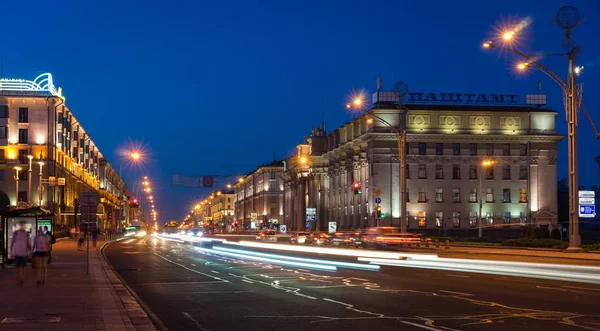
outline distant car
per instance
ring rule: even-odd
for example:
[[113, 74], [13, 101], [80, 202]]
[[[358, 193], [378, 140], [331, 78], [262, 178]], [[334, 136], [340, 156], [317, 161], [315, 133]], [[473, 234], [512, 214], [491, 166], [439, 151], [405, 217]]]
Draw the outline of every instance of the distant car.
[[320, 245], [318, 246], [326, 245], [330, 244], [332, 239], [328, 234], [324, 233], [313, 233], [308, 237], [307, 238], [307, 243], [314, 245]]
[[269, 229], [270, 230], [264, 230], [258, 233], [256, 237], [256, 240], [260, 240], [262, 242], [277, 242], [276, 231], [277, 230], [273, 230]]
[[298, 233], [294, 233], [290, 236], [290, 240], [291, 244], [304, 244], [308, 243], [306, 241], [310, 234], [309, 232], [296, 232]]
[[419, 244], [422, 242], [421, 235], [410, 233], [402, 233], [397, 227], [374, 227], [366, 230], [361, 239], [362, 243], [367, 247], [383, 248], [387, 247], [409, 245]]
[[355, 233], [349, 232], [351, 233], [336, 232], [332, 237], [331, 241], [332, 245], [338, 246], [355, 247], [357, 248], [361, 246], [362, 242], [361, 241], [360, 233]]

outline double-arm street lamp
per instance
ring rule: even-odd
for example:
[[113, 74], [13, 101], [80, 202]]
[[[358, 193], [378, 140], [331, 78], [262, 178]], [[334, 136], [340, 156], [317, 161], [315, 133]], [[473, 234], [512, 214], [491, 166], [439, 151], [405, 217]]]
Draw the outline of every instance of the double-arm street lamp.
[[494, 161], [490, 160], [483, 160], [481, 163], [480, 169], [479, 182], [479, 212], [478, 233], [478, 237], [481, 238], [482, 236], [483, 219], [482, 210], [482, 204], [483, 200], [482, 198], [483, 184], [482, 186], [483, 181], [483, 177], [486, 175], [485, 170], [490, 167], [493, 167]]
[[[563, 98], [566, 114], [566, 119], [568, 126], [568, 160], [569, 182], [569, 250], [579, 250], [581, 243], [579, 232], [578, 180], [577, 172], [578, 164], [577, 139], [578, 109], [582, 110], [588, 119], [594, 131], [596, 137], [600, 139], [600, 135], [596, 129], [587, 111], [581, 101], [582, 88], [575, 83], [577, 78], [583, 71], [583, 67], [576, 66], [576, 57], [581, 47], [575, 45], [571, 38], [571, 31], [581, 23], [582, 19], [577, 9], [570, 6], [564, 6], [556, 14], [556, 23], [565, 33], [565, 45], [567, 52], [558, 54], [535, 54], [530, 56], [525, 54], [518, 49], [514, 41], [518, 31], [514, 30], [504, 31], [501, 37], [501, 44], [497, 44], [493, 41], [483, 42], [483, 48], [495, 48], [511, 52], [526, 60], [526, 62], [517, 64], [517, 69], [522, 70], [529, 68], [539, 69], [559, 85], [563, 93]], [[567, 56], [568, 62], [566, 83], [560, 76], [537, 60], [547, 56]]]

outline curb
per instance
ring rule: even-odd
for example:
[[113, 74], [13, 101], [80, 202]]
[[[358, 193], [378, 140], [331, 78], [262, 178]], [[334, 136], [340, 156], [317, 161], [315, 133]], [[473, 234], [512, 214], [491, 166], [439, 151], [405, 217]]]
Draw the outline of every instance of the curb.
[[107, 265], [113, 273], [123, 286], [140, 306], [144, 311], [157, 329], [161, 331], [168, 331], [168, 329], [139, 297], [126, 283], [122, 277], [117, 273], [106, 257], [104, 250], [106, 246], [118, 240], [111, 240], [105, 242], [100, 248], [100, 252], [105, 261]]

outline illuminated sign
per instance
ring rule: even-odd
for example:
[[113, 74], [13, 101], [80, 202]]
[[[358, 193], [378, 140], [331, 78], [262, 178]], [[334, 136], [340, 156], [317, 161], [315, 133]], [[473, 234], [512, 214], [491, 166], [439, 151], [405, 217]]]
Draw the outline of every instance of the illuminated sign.
[[35, 78], [33, 81], [21, 79], [10, 79], [4, 78], [0, 79], [0, 94], [5, 94], [12, 95], [16, 94], [21, 95], [30, 95], [38, 93], [46, 94], [63, 98], [61, 88], [56, 88], [53, 83], [53, 79], [51, 73], [44, 73]]
[[519, 96], [514, 94], [488, 94], [460, 93], [408, 93], [406, 102], [411, 103], [457, 103], [490, 104], [515, 104], [519, 101]]

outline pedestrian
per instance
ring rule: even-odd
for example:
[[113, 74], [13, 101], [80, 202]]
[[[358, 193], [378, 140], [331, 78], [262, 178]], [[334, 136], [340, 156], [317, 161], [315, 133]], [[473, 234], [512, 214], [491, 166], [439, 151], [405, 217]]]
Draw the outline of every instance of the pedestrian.
[[81, 229], [80, 232], [78, 234], [78, 251], [79, 251], [83, 250], [84, 242], [86, 236], [84, 232]]
[[51, 258], [52, 248], [55, 243], [56, 243], [56, 239], [48, 229], [47, 225], [43, 227], [43, 231], [50, 239], [50, 245], [48, 253], [48, 259], [47, 263], [50, 264], [51, 262]]
[[29, 233], [25, 229], [25, 221], [21, 221], [17, 224], [19, 225], [19, 229], [13, 233], [11, 244], [11, 251], [15, 261], [15, 264], [18, 270], [18, 285], [22, 286], [24, 282], [25, 270], [27, 259], [31, 251], [31, 246], [30, 237]]
[[98, 235], [98, 231], [99, 230], [95, 229], [92, 231], [93, 247], [96, 247], [97, 239]]
[[70, 230], [71, 237], [72, 239], [76, 239], [77, 237], [77, 230], [75, 226], [73, 226]]
[[35, 262], [37, 271], [37, 285], [39, 286], [45, 283], [47, 272], [47, 264], [51, 242], [51, 238], [40, 228], [37, 234], [34, 238], [34, 242], [33, 246]]

